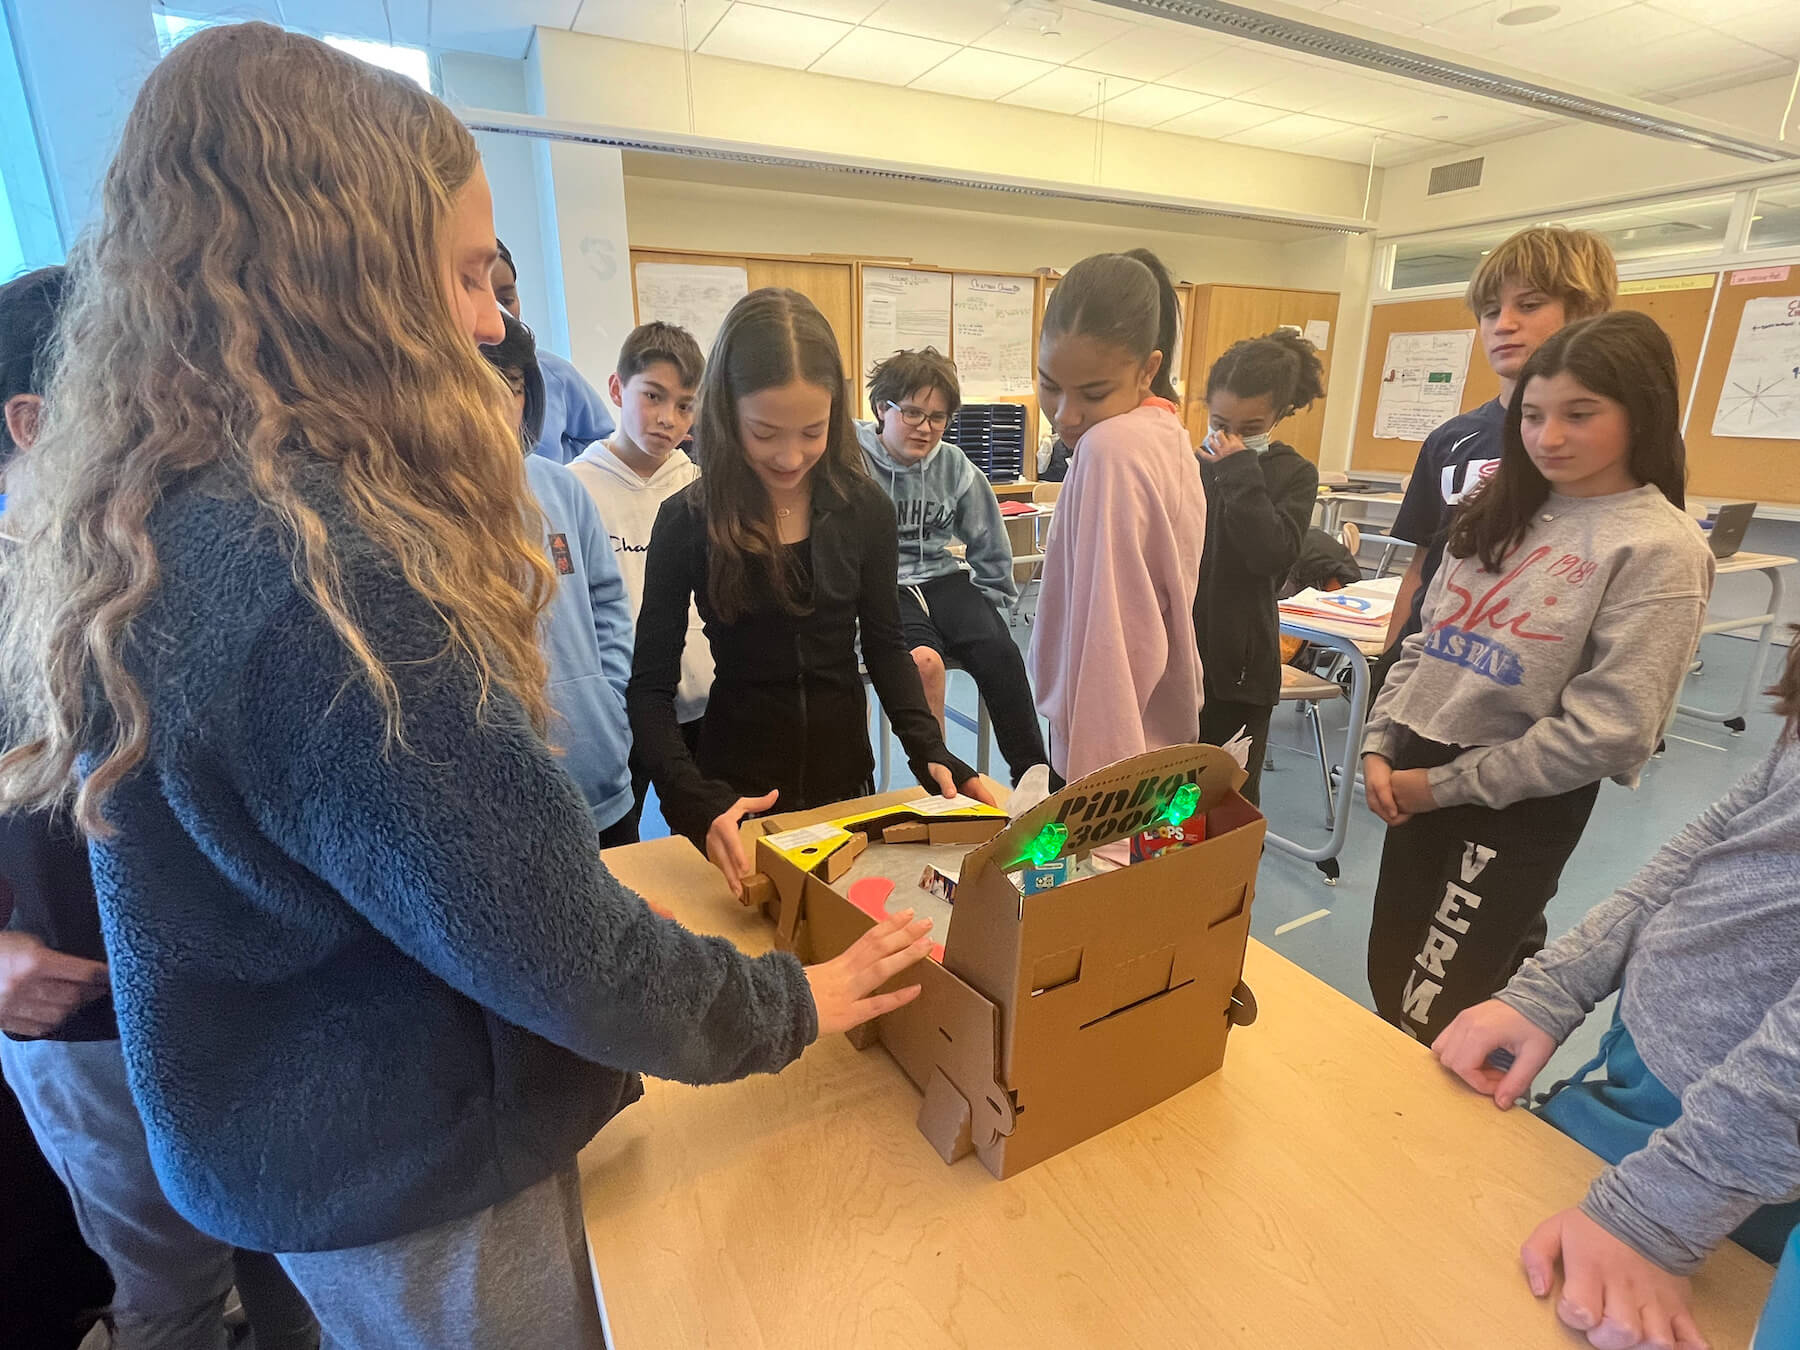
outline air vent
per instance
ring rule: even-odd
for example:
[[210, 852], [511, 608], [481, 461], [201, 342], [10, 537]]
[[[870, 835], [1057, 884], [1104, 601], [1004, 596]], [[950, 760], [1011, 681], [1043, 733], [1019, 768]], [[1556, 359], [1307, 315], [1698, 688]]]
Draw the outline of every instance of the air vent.
[[1426, 195], [1431, 196], [1471, 189], [1479, 186], [1482, 180], [1484, 157], [1476, 157], [1454, 163], [1436, 166], [1431, 169]]
[[1561, 88], [1526, 70], [1478, 65], [1459, 52], [1348, 23], [1337, 27], [1328, 16], [1276, 3], [1252, 7], [1223, 0], [1099, 0], [1103, 4], [1374, 71], [1618, 129], [1652, 135], [1759, 162], [1779, 163], [1800, 159], [1800, 143], [1778, 143], [1725, 123], [1685, 114], [1625, 96]]

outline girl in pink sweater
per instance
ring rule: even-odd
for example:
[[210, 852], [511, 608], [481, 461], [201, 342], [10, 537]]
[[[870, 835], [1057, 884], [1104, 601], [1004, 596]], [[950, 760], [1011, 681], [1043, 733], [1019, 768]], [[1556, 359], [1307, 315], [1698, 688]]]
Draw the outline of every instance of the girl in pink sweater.
[[1178, 416], [1168, 364], [1179, 322], [1178, 302], [1166, 270], [1154, 254], [1142, 249], [1126, 254], [1100, 254], [1078, 262], [1058, 284], [1044, 316], [1038, 363], [1040, 407], [1074, 455], [1051, 529], [1029, 660], [1040, 711], [1050, 721], [1050, 756], [1055, 775], [1071, 781], [1135, 753], [1196, 740], [1202, 695], [1200, 663], [1192, 617], [1204, 535], [1205, 499], [1193, 450]]

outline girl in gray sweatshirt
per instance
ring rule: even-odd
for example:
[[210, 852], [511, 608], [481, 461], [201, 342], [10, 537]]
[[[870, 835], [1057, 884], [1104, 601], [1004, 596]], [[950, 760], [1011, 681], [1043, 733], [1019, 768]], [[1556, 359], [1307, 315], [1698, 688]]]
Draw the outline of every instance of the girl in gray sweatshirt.
[[1685, 457], [1678, 431], [1675, 363], [1669, 343], [1652, 319], [1623, 311], [1570, 326], [1545, 343], [1525, 366], [1508, 410], [1501, 467], [1452, 522], [1445, 559], [1425, 599], [1425, 630], [1409, 638], [1369, 718], [1363, 753], [1369, 804], [1388, 824], [1370, 937], [1369, 974], [1378, 1012], [1428, 1044], [1461, 1010], [1491, 997], [1545, 940], [1544, 910], [1588, 819], [1602, 778], [1632, 786], [1657, 744], [1697, 645], [1715, 566], [1698, 527], [1684, 512]]

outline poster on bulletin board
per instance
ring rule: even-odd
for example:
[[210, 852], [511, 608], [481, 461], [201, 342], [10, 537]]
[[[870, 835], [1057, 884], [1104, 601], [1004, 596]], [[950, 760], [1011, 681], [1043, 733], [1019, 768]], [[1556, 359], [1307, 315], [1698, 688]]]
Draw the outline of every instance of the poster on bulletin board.
[[1764, 296], [1745, 303], [1711, 429], [1714, 436], [1765, 439], [1800, 439], [1800, 296]]
[[897, 351], [932, 346], [945, 355], [951, 351], [952, 292], [950, 273], [866, 266], [861, 269], [862, 291], [861, 350], [867, 364], [886, 359]]
[[733, 305], [749, 292], [748, 277], [745, 267], [639, 262], [635, 268], [639, 322], [661, 321], [684, 328], [693, 335], [703, 352], [709, 352], [720, 327]]
[[973, 401], [1030, 394], [1035, 386], [1032, 344], [1036, 284], [1031, 278], [957, 274], [953, 278], [954, 359], [965, 398]]
[[1467, 378], [1474, 336], [1473, 329], [1435, 332], [1397, 332], [1389, 335], [1372, 431], [1376, 438], [1422, 441], [1430, 432], [1459, 411]]

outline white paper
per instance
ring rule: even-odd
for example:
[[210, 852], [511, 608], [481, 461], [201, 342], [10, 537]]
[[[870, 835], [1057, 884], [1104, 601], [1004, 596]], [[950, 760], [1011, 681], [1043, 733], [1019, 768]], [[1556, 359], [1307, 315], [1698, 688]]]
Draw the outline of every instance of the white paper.
[[677, 325], [692, 334], [703, 352], [709, 352], [723, 321], [735, 303], [748, 293], [747, 271], [743, 267], [641, 262], [635, 266], [639, 323], [659, 321]]
[[1466, 383], [1474, 335], [1473, 329], [1441, 332], [1393, 333], [1388, 340], [1374, 422], [1374, 436], [1378, 438], [1423, 441], [1435, 428], [1459, 412]]
[[938, 816], [982, 808], [985, 804], [969, 796], [959, 794], [951, 799], [934, 795], [904, 804], [903, 809], [927, 816]]
[[886, 359], [895, 352], [931, 346], [947, 356], [951, 353], [952, 277], [946, 273], [866, 266], [862, 271], [862, 352], [866, 365]]
[[1331, 326], [1329, 321], [1319, 320], [1307, 321], [1302, 334], [1318, 352], [1325, 352], [1328, 348]]
[[1754, 298], [1745, 305], [1711, 430], [1715, 436], [1800, 440], [1800, 296]]
[[812, 844], [822, 843], [839, 837], [848, 837], [848, 832], [835, 824], [823, 823], [794, 829], [783, 833], [766, 836], [763, 841], [780, 851], [790, 851]]
[[954, 276], [953, 294], [955, 361], [965, 401], [981, 401], [997, 397], [1032, 393], [1035, 381], [1035, 363], [1032, 348], [1035, 282], [1027, 278], [960, 274]]

